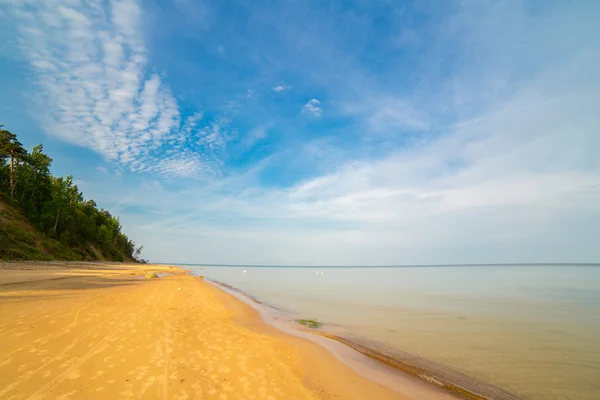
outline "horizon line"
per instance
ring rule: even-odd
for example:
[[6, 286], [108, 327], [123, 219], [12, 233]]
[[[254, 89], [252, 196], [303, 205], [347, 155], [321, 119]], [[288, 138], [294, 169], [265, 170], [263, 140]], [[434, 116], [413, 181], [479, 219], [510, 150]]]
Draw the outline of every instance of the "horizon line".
[[274, 267], [287, 268], [391, 268], [414, 267], [475, 267], [498, 266], [587, 266], [600, 266], [600, 262], [574, 263], [563, 262], [545, 263], [540, 262], [530, 263], [481, 263], [459, 264], [409, 264], [387, 265], [288, 265], [266, 264], [228, 264], [206, 263], [173, 263], [157, 262], [153, 264], [167, 265], [190, 266], [213, 267], [239, 267], [270, 268]]

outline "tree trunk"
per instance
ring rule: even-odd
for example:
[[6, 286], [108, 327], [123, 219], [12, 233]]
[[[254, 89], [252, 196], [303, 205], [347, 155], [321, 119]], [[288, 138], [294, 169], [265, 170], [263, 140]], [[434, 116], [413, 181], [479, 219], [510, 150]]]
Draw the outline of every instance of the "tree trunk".
[[10, 155], [10, 185], [11, 199], [14, 199], [14, 180], [13, 176], [14, 164], [14, 152], [15, 151], [11, 150]]
[[60, 205], [57, 211], [57, 213], [55, 222], [54, 231], [56, 235], [58, 222], [59, 218], [59, 215], [62, 205]]

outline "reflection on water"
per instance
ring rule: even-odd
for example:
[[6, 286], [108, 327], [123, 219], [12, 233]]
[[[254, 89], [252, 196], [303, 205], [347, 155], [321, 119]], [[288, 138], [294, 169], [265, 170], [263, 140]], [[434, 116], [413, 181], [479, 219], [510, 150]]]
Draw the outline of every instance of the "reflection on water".
[[597, 399], [600, 392], [600, 274], [600, 266], [483, 266], [475, 267], [330, 268], [220, 267], [204, 267], [200, 274], [229, 284], [298, 316], [317, 319], [368, 339], [375, 340], [445, 365], [529, 399]]

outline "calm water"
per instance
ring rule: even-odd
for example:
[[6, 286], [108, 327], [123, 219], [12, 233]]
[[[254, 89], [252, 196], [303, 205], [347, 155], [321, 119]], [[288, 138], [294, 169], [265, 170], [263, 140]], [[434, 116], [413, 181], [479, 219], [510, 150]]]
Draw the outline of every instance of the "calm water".
[[294, 316], [317, 319], [331, 326], [338, 326], [355, 335], [380, 342], [453, 368], [465, 374], [500, 387], [527, 399], [600, 399], [600, 266], [523, 266], [355, 268], [214, 267], [196, 267], [196, 273], [232, 285], [263, 301], [281, 308]]

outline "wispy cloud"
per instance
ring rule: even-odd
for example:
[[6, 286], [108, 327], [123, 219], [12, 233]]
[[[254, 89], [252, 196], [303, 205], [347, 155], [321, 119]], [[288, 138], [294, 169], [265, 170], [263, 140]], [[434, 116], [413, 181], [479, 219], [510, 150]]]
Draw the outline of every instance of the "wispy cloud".
[[100, 172], [101, 172], [107, 176], [110, 176], [110, 174], [107, 168], [102, 166], [98, 166], [97, 168], [96, 166], [96, 170]]
[[[600, 255], [595, 239], [600, 235], [600, 161], [596, 149], [600, 148], [600, 85], [597, 25], [598, 4], [557, 2], [530, 7], [527, 1], [501, 2], [481, 0], [414, 6], [389, 2], [316, 4], [311, 2], [249, 3], [245, 13], [226, 13], [191, 0], [177, 0], [181, 8], [165, 36], [178, 38], [184, 28], [201, 37], [198, 52], [169, 47], [160, 54], [176, 59], [167, 75], [153, 70], [141, 35], [139, 1], [102, 2], [29, 0], [9, 11], [19, 25], [20, 45], [35, 75], [46, 111], [42, 125], [51, 134], [97, 151], [122, 168], [146, 173], [128, 175], [119, 188], [96, 188], [98, 200], [144, 213], [123, 213], [124, 222], [147, 248], [150, 259], [228, 263], [361, 264], [562, 261], [596, 261]], [[174, 177], [209, 176], [199, 185], [186, 179], [171, 179], [163, 187], [155, 182], [165, 175]], [[197, 6], [204, 26], [196, 32], [192, 18]], [[159, 47], [171, 44], [162, 36]], [[199, 103], [205, 112], [194, 112]]]
[[[457, 24], [467, 31], [453, 38], [468, 56], [447, 79], [435, 79], [435, 88], [421, 87], [407, 93], [359, 88], [361, 95], [338, 102], [340, 113], [353, 116], [369, 141], [372, 132], [386, 132], [390, 148], [384, 155], [331, 162], [327, 173], [311, 177], [287, 187], [265, 188], [246, 181], [234, 181], [237, 186], [184, 194], [193, 198], [203, 197], [202, 205], [186, 214], [159, 222], [174, 234], [189, 235], [211, 241], [201, 249], [208, 262], [224, 259], [218, 254], [233, 243], [240, 251], [224, 262], [288, 262], [292, 264], [360, 264], [466, 262], [593, 261], [600, 255], [590, 239], [600, 234], [594, 221], [600, 218], [600, 165], [593, 149], [600, 148], [599, 119], [592, 106], [600, 103], [598, 72], [594, 70], [600, 55], [591, 43], [581, 40], [587, 30], [580, 27], [582, 34], [560, 41], [561, 30], [544, 39], [552, 43], [561, 43], [560, 52], [571, 56], [557, 62], [554, 53], [546, 53], [527, 27], [535, 24], [537, 32], [550, 32], [548, 27], [566, 24], [557, 14], [525, 18], [520, 9], [493, 13], [488, 6], [450, 16], [448, 24]], [[517, 34], [532, 41], [528, 49], [514, 49], [515, 39], [499, 38], [484, 29], [522, 19], [523, 32]], [[303, 108], [304, 113], [321, 117], [322, 109], [319, 99], [311, 99]], [[521, 73], [524, 64], [530, 68], [526, 79], [510, 80], [505, 76]], [[501, 22], [483, 24], [475, 16], [481, 13], [488, 19], [501, 14]], [[421, 140], [407, 143], [405, 131], [419, 131]], [[471, 33], [472, 23], [478, 27], [476, 38]], [[440, 32], [442, 45], [449, 32]], [[489, 50], [474, 53], [473, 47]], [[337, 149], [330, 149], [330, 162]]]
[[183, 121], [177, 102], [159, 74], [147, 72], [147, 51], [142, 35], [140, 3], [135, 0], [124, 0], [107, 3], [74, 0], [67, 3], [58, 0], [40, 1], [16, 2], [12, 11], [19, 24], [19, 46], [28, 59], [39, 90], [39, 102], [46, 110], [40, 118], [43, 127], [48, 133], [71, 143], [90, 148], [103, 155], [106, 159], [140, 172], [153, 172], [188, 176], [211, 167], [198, 154], [205, 148], [212, 149], [214, 143], [225, 141], [216, 131], [212, 132], [209, 142], [198, 142], [198, 147], [189, 146], [184, 160], [178, 155], [167, 151], [186, 141], [191, 144], [190, 139], [199, 120], [198, 113]]
[[249, 148], [258, 142], [266, 138], [271, 127], [271, 123], [265, 123], [258, 126], [251, 130], [249, 134], [245, 135], [243, 143], [245, 147]]
[[320, 100], [314, 98], [310, 100], [303, 106], [302, 111], [303, 113], [307, 113], [311, 114], [316, 117], [321, 117], [323, 113], [323, 108], [322, 108]]
[[429, 117], [425, 114], [424, 110], [419, 110], [406, 99], [378, 93], [376, 96], [368, 99], [363, 99], [359, 102], [353, 102], [347, 103], [342, 106], [342, 111], [347, 115], [355, 117], [367, 128], [368, 132], [379, 133], [385, 133], [396, 132], [399, 130], [413, 130], [422, 131], [430, 128]]

